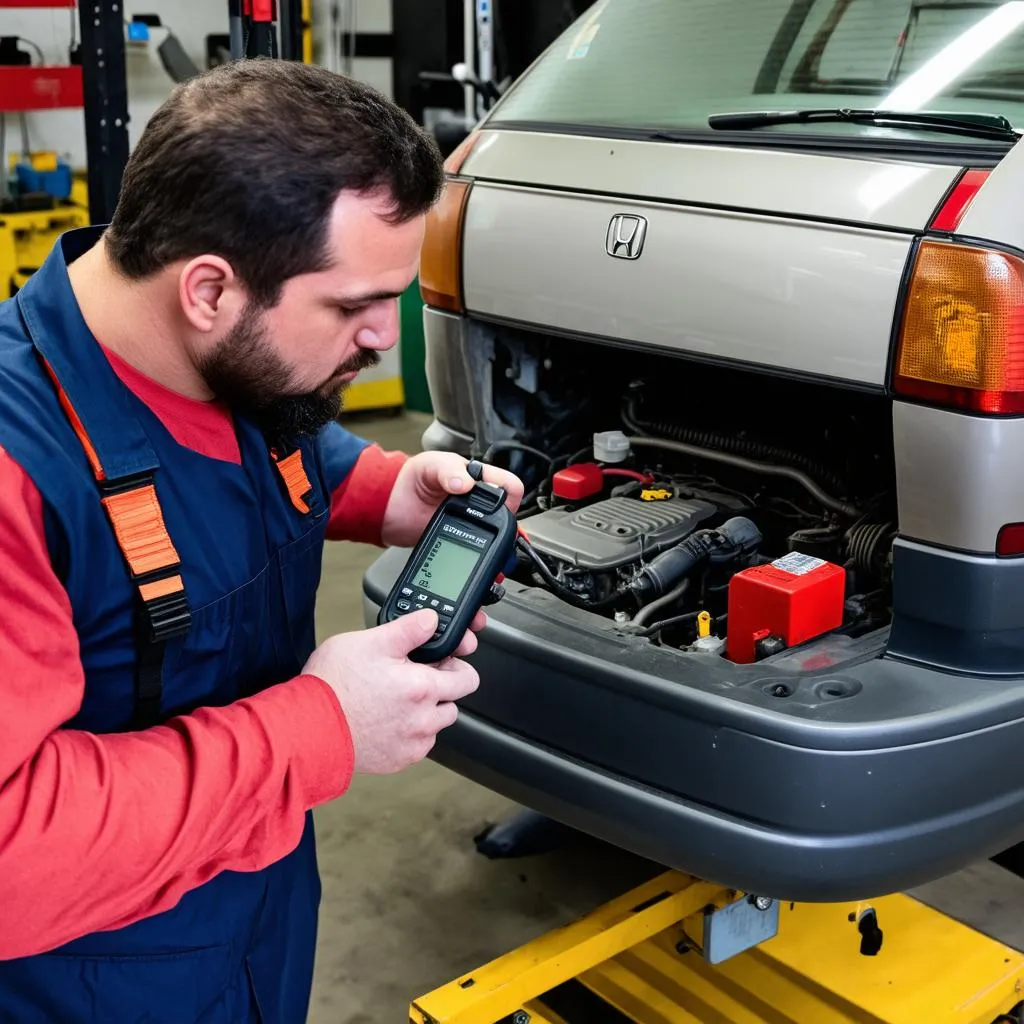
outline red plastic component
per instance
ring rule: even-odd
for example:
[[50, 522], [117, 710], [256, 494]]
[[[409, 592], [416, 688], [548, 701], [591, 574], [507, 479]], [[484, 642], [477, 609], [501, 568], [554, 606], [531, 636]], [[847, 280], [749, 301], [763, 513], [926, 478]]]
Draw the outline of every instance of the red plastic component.
[[568, 466], [554, 474], [552, 485], [552, 493], [563, 500], [578, 501], [602, 492], [604, 484], [604, 475], [600, 466], [595, 463], [579, 463]]
[[73, 8], [76, 4], [76, 0], [0, 0], [0, 8]]
[[0, 66], [0, 113], [82, 107], [84, 102], [82, 71], [80, 66]]
[[640, 471], [622, 468], [603, 468], [602, 473], [604, 477], [620, 477], [634, 480], [645, 483], [653, 482], [653, 477]]
[[1024, 554], [1024, 523], [1005, 524], [999, 531], [996, 546], [997, 554], [1004, 556], [1014, 556]]
[[964, 172], [933, 219], [931, 229], [951, 232], [957, 229], [964, 215], [990, 174], [989, 169], [971, 169]]
[[843, 620], [846, 572], [842, 567], [806, 555], [792, 553], [773, 563], [754, 567], [735, 574], [730, 581], [729, 594], [727, 652], [730, 660], [743, 664], [756, 662], [756, 645], [759, 640], [771, 635], [780, 637], [789, 648], [840, 627]]

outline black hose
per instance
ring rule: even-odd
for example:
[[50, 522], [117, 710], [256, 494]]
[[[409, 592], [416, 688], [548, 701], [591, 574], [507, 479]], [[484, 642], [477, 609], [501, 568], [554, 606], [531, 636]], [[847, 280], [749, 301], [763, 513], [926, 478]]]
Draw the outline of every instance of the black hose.
[[501, 451], [517, 451], [529, 454], [543, 461], [549, 466], [553, 463], [552, 457], [538, 449], [517, 441], [509, 440], [500, 440], [491, 443], [482, 457], [482, 461], [491, 462], [494, 454]]
[[889, 554], [896, 531], [891, 523], [867, 523], [855, 525], [846, 534], [847, 555], [860, 570], [871, 574], [881, 574], [885, 567], [885, 561]]
[[653, 623], [633, 635], [641, 637], [650, 637], [663, 630], [674, 626], [683, 625], [697, 620], [699, 612], [694, 611], [672, 617]]
[[629, 439], [632, 446], [656, 448], [728, 464], [740, 469], [761, 474], [788, 478], [799, 484], [823, 505], [852, 519], [858, 518], [861, 514], [859, 509], [826, 493], [803, 471], [787, 466], [774, 465], [723, 452], [671, 440], [641, 436]]
[[637, 433], [679, 441], [703, 448], [725, 452], [775, 464], [790, 465], [805, 472], [834, 491], [843, 491], [843, 484], [833, 471], [809, 456], [764, 442], [725, 434], [710, 430], [698, 430], [667, 421], [653, 423], [640, 419], [637, 414], [637, 400], [631, 397], [624, 419], [629, 427]]

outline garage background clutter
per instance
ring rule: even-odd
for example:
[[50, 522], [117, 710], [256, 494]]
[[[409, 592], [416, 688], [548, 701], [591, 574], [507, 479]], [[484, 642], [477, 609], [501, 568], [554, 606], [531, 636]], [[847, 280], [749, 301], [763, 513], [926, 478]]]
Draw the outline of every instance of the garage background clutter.
[[[151, 116], [178, 81], [229, 58], [228, 3], [205, 0], [125, 0], [122, 5], [103, 0], [0, 0], [0, 75], [16, 73], [18, 88], [0, 88], [0, 300], [14, 293], [41, 263], [59, 233], [90, 222], [87, 132], [79, 74], [60, 71], [88, 60], [90, 49], [78, 19], [94, 13], [97, 33], [111, 30], [99, 20], [123, 17], [128, 148], [133, 147]], [[513, 78], [593, 0], [309, 0], [301, 0], [304, 58], [372, 84], [401, 105], [437, 136], [445, 153], [464, 136], [481, 110], [472, 89], [450, 77], [451, 68], [460, 62], [491, 70], [496, 80]], [[425, 357], [419, 288], [416, 284], [401, 298], [400, 343], [348, 390], [346, 409], [432, 412], [424, 368]], [[51, 81], [63, 75], [65, 87], [57, 96]], [[113, 167], [113, 184], [114, 196], [121, 169]], [[19, 75], [26, 69], [37, 69], [29, 80]]]

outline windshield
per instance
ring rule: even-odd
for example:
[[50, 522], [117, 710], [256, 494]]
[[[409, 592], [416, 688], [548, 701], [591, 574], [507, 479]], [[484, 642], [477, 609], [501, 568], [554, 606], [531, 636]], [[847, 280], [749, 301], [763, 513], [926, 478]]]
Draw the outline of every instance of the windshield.
[[[598, 0], [539, 60], [501, 102], [490, 120], [593, 125], [632, 129], [707, 130], [710, 114], [738, 111], [840, 107], [1003, 115], [1016, 127], [1024, 126], [1024, 0], [717, 0]], [[757, 131], [884, 138], [913, 130], [865, 124], [773, 125]]]

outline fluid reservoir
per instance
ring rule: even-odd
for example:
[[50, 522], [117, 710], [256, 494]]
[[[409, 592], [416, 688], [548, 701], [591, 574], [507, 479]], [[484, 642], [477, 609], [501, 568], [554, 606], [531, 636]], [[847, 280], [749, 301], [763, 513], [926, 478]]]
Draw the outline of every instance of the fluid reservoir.
[[597, 462], [608, 463], [619, 463], [625, 461], [631, 452], [629, 438], [620, 430], [613, 430], [594, 433], [593, 438], [594, 457]]
[[698, 615], [697, 620], [698, 634], [697, 638], [690, 648], [692, 652], [715, 655], [720, 655], [724, 653], [726, 644], [724, 639], [711, 634], [711, 617], [707, 611], [701, 611]]

